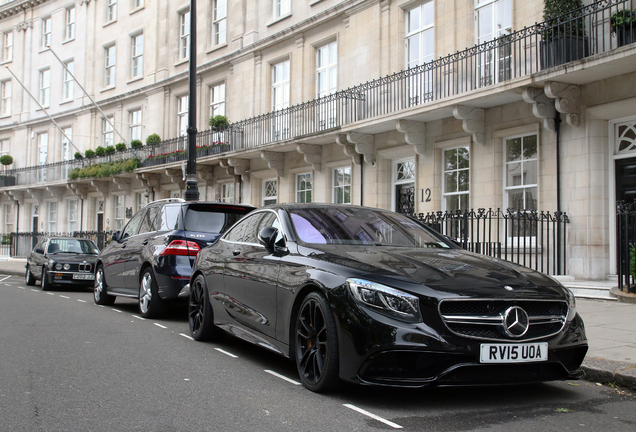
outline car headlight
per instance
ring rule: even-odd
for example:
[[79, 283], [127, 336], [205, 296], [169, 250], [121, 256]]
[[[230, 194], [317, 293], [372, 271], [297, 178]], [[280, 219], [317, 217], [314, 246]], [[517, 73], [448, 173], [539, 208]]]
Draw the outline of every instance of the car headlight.
[[355, 300], [366, 306], [370, 306], [379, 312], [390, 317], [407, 322], [421, 322], [421, 316], [418, 297], [396, 289], [377, 283], [361, 279], [353, 278], [345, 280], [348, 288]]
[[571, 290], [563, 286], [566, 297], [568, 305], [568, 311], [567, 320], [568, 322], [573, 320], [576, 315], [576, 302], [575, 297]]
[[58, 263], [56, 264], [55, 265], [55, 269], [57, 270], [61, 270], [62, 268], [62, 264]]
[[70, 264], [66, 263], [68, 264], [64, 264], [63, 267], [65, 271], [66, 269], [66, 271], [70, 270]]

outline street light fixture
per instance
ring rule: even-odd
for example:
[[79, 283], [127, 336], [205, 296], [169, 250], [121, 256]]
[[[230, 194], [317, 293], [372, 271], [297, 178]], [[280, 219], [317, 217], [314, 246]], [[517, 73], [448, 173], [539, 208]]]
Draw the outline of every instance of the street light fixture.
[[189, 58], [189, 68], [188, 127], [187, 131], [188, 143], [188, 155], [186, 171], [186, 180], [184, 196], [186, 201], [197, 201], [199, 198], [198, 184], [196, 178], [196, 136], [197, 132], [196, 125], [196, 51], [197, 47], [196, 40], [196, 0], [190, 0], [190, 35]]

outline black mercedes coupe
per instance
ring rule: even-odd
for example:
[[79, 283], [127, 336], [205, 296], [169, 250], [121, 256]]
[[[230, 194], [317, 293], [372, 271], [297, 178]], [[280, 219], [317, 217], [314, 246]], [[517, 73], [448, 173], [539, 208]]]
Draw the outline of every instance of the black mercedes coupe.
[[284, 204], [265, 207], [244, 217], [218, 240], [199, 252], [190, 280], [189, 325], [194, 340], [212, 340], [224, 331], [295, 360], [302, 385], [316, 392], [332, 389], [341, 380], [362, 384], [413, 387], [440, 385], [511, 384], [582, 378], [581, 365], [588, 348], [583, 322], [576, 312], [574, 295], [551, 277], [525, 267], [483, 255], [468, 252], [413, 219], [394, 212], [350, 205], [314, 204]]

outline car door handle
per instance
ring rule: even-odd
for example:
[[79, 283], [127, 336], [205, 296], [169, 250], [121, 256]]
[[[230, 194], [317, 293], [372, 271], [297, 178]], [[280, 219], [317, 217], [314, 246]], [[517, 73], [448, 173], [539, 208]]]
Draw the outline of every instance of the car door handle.
[[239, 250], [234, 250], [233, 253], [234, 256], [240, 255], [241, 253], [241, 251]]

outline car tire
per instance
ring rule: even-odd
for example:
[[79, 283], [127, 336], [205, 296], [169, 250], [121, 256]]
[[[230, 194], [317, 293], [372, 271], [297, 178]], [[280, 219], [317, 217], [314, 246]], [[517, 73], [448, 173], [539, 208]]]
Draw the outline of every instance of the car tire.
[[203, 275], [198, 275], [191, 284], [190, 291], [188, 314], [189, 318], [189, 327], [192, 338], [198, 341], [208, 341], [216, 339], [220, 336], [220, 329], [214, 325], [213, 312], [209, 297], [209, 293], [205, 279]]
[[154, 318], [159, 317], [165, 313], [165, 305], [163, 300], [159, 297], [157, 285], [152, 270], [148, 267], [142, 274], [139, 290], [138, 302], [140, 315], [145, 318]]
[[94, 287], [93, 291], [95, 304], [100, 305], [111, 305], [115, 302], [116, 296], [114, 296], [107, 294], [107, 286], [103, 268], [100, 264], [97, 268], [95, 278]]
[[43, 291], [48, 291], [52, 289], [52, 285], [49, 281], [48, 273], [44, 267], [42, 269], [42, 278], [41, 287]]
[[36, 280], [32, 273], [31, 272], [29, 267], [28, 264], [26, 268], [25, 281], [26, 285], [31, 286], [35, 285]]
[[315, 392], [323, 392], [334, 389], [339, 382], [339, 353], [337, 328], [333, 314], [325, 296], [318, 292], [312, 292], [303, 299], [294, 321], [294, 355], [300, 379], [303, 385], [308, 389]]

